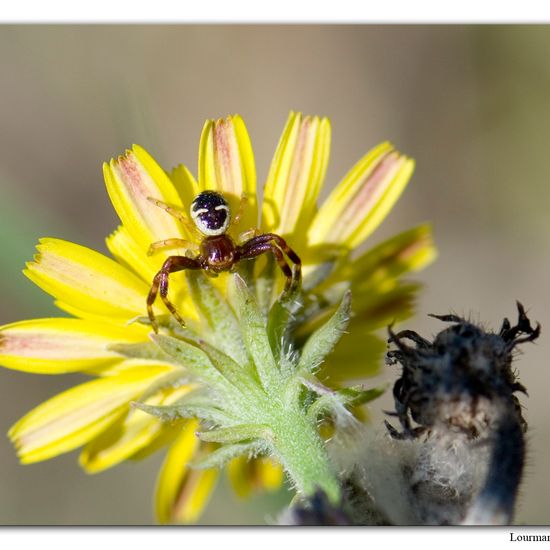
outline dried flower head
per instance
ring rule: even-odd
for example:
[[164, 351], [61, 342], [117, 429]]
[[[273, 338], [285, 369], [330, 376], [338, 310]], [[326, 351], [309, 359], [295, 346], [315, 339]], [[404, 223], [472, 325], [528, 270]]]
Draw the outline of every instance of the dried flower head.
[[[463, 432], [470, 438], [477, 438], [486, 431], [488, 425], [494, 420], [482, 404], [500, 400], [507, 400], [514, 404], [520, 421], [525, 424], [515, 392], [525, 392], [525, 388], [518, 381], [512, 367], [513, 352], [518, 344], [537, 339], [540, 333], [540, 325], [532, 327], [522, 305], [518, 302], [519, 319], [513, 328], [507, 318], [498, 333], [487, 332], [483, 328], [455, 315], [430, 315], [442, 321], [454, 323], [451, 327], [441, 331], [431, 343], [413, 331], [405, 330], [395, 334], [390, 330], [390, 342], [395, 344], [397, 349], [387, 353], [389, 364], [400, 363], [403, 368], [402, 375], [395, 383], [393, 391], [397, 415], [403, 428], [402, 435], [389, 427], [394, 437], [415, 437], [439, 423], [446, 424], [449, 429]], [[404, 343], [406, 339], [415, 343], [415, 348]], [[411, 427], [410, 417], [419, 425], [415, 428]]]
[[[518, 344], [536, 340], [540, 333], [540, 325], [532, 326], [522, 305], [518, 302], [518, 322], [513, 327], [507, 318], [498, 333], [493, 333], [455, 315], [431, 316], [454, 325], [439, 333], [431, 343], [409, 329], [395, 334], [390, 330], [390, 340], [397, 348], [387, 353], [389, 364], [401, 363], [402, 373], [393, 388], [396, 413], [402, 427], [401, 433], [386, 421], [386, 426], [394, 439], [418, 441], [415, 455], [402, 466], [407, 469], [413, 506], [417, 511], [416, 521], [423, 523], [507, 524], [511, 521], [517, 492], [523, 469], [525, 446], [523, 434], [527, 427], [516, 392], [527, 392], [512, 369], [513, 354]], [[411, 341], [416, 345], [411, 346], [404, 341]]]

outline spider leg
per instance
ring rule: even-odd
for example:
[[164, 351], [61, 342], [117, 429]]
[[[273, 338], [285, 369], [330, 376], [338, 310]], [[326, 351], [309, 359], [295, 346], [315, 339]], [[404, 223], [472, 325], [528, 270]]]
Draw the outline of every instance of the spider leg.
[[150, 291], [147, 298], [147, 309], [149, 318], [154, 331], [158, 334], [158, 324], [153, 309], [153, 305], [160, 290], [160, 296], [167, 308], [177, 321], [183, 326], [185, 326], [184, 321], [168, 298], [169, 274], [186, 269], [201, 269], [201, 264], [199, 260], [182, 256], [171, 256], [167, 258], [159, 272], [155, 276]]
[[272, 242], [265, 242], [263, 243], [259, 243], [249, 247], [247, 244], [243, 246], [239, 252], [240, 259], [251, 259], [267, 252], [272, 252], [278, 264], [286, 278], [284, 293], [288, 292], [292, 285], [293, 281], [293, 276], [292, 271], [285, 259], [281, 250]]
[[[240, 257], [244, 259], [255, 257], [267, 251], [271, 250], [281, 269], [287, 278], [285, 286], [285, 292], [289, 290], [292, 284], [298, 284], [301, 280], [301, 261], [299, 257], [283, 238], [276, 234], [272, 233], [265, 233], [252, 238], [238, 248]], [[294, 277], [290, 268], [284, 259], [281, 251], [294, 263], [295, 267]]]
[[157, 241], [151, 244], [146, 255], [151, 256], [159, 250], [166, 248], [174, 248], [179, 247], [187, 249], [197, 249], [196, 245], [184, 239], [178, 238], [172, 238], [168, 239]]
[[265, 233], [252, 238], [243, 245], [242, 248], [249, 249], [265, 243], [275, 244], [295, 265], [295, 284], [299, 283], [301, 279], [301, 260], [299, 257], [283, 238], [276, 234], [272, 233]]
[[195, 224], [188, 218], [182, 210], [178, 208], [168, 204], [153, 197], [147, 197], [147, 200], [156, 206], [162, 209], [182, 223], [191, 234], [195, 234], [197, 231]]

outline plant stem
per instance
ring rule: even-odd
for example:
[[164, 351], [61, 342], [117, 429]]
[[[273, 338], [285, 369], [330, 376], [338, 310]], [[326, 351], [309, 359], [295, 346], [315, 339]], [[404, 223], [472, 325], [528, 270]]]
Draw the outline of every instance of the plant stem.
[[495, 408], [500, 408], [499, 416], [496, 428], [492, 438], [493, 444], [487, 477], [483, 487], [467, 514], [464, 524], [469, 525], [508, 525], [512, 522], [515, 503], [525, 460], [525, 442], [523, 428], [513, 402], [503, 399]]
[[275, 453], [295, 485], [298, 492], [306, 496], [314, 495], [319, 490], [324, 491], [333, 503], [337, 503], [341, 497], [340, 487], [323, 442], [313, 425], [303, 416], [303, 412], [296, 409], [292, 411], [288, 410], [275, 421], [273, 428], [275, 439], [273, 443]]

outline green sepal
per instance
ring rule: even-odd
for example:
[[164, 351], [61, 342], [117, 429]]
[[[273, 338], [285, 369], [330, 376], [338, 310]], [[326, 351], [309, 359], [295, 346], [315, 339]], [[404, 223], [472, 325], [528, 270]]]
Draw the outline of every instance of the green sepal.
[[212, 364], [206, 353], [197, 347], [182, 340], [161, 334], [152, 334], [151, 338], [162, 350], [190, 372], [201, 379], [215, 383], [225, 380], [218, 371]]
[[194, 402], [185, 398], [171, 405], [162, 406], [149, 405], [145, 403], [134, 401], [131, 405], [147, 413], [160, 419], [164, 422], [171, 422], [182, 419], [196, 418], [218, 424], [224, 424], [232, 420], [225, 412], [214, 406], [208, 401], [200, 402]]
[[182, 416], [175, 405], [165, 406], [155, 406], [144, 403], [137, 401], [133, 401], [129, 403], [133, 407], [158, 418], [164, 422], [171, 422], [182, 419], [189, 418], [186, 416]]
[[259, 439], [265, 441], [270, 441], [273, 437], [271, 429], [267, 425], [259, 424], [240, 424], [231, 427], [215, 429], [203, 432], [197, 434], [202, 441], [209, 442], [213, 442], [225, 444], [231, 444], [240, 443], [249, 440], [254, 440]]
[[143, 401], [151, 397], [160, 391], [170, 388], [180, 387], [188, 384], [190, 393], [196, 393], [192, 390], [191, 381], [192, 376], [182, 367], [158, 377], [153, 384], [147, 388], [147, 390], [140, 396], [140, 400]]
[[236, 388], [240, 391], [247, 389], [253, 391], [258, 388], [256, 383], [257, 379], [255, 368], [250, 363], [250, 359], [247, 363], [239, 365], [230, 357], [222, 352], [218, 349], [204, 341], [198, 341], [198, 345], [206, 354], [216, 369]]
[[109, 351], [113, 351], [122, 355], [128, 358], [132, 358], [152, 360], [157, 360], [157, 361], [174, 363], [174, 359], [170, 356], [162, 351], [154, 342], [143, 342], [142, 343], [128, 344], [124, 344], [120, 343], [108, 345], [107, 348]]
[[302, 285], [303, 290], [307, 292], [314, 289], [322, 284], [331, 274], [334, 270], [337, 263], [337, 260], [329, 260], [317, 265], [307, 276], [303, 278]]
[[[172, 321], [173, 317], [169, 314], [160, 314], [156, 316], [156, 320], [159, 327], [164, 327], [169, 326]], [[148, 326], [152, 326], [151, 319], [147, 316], [137, 316], [126, 323], [130, 325], [134, 323], [137, 323]]]
[[230, 444], [226, 444], [211, 452], [205, 456], [190, 463], [190, 467], [199, 469], [222, 468], [231, 460], [243, 455], [247, 455], [250, 457], [254, 457], [265, 451], [265, 445], [257, 441], [251, 441], [253, 442]]
[[255, 298], [239, 275], [235, 275], [236, 299], [244, 342], [253, 361], [263, 386], [268, 391], [278, 385], [279, 374], [279, 370], [271, 349], [265, 326], [265, 317], [261, 312]]
[[266, 315], [272, 302], [274, 290], [277, 278], [276, 275], [276, 264], [272, 254], [266, 254], [264, 256], [266, 260], [265, 264], [256, 277], [254, 287], [249, 286], [249, 288], [255, 288], [256, 300], [260, 311]]
[[341, 303], [346, 292], [349, 291], [349, 283], [346, 282], [333, 285], [323, 292], [317, 295], [315, 300], [309, 300], [304, 303], [304, 308], [299, 312], [298, 319], [295, 330], [293, 332], [293, 337], [297, 347], [302, 348], [306, 341], [313, 333], [324, 325], [332, 316]]
[[337, 310], [328, 321], [314, 332], [309, 338], [303, 348], [297, 368], [298, 373], [302, 374], [313, 373], [320, 367], [326, 356], [330, 353], [345, 331], [349, 322], [351, 313], [351, 294], [348, 290], [344, 295], [340, 304]]
[[281, 348], [284, 337], [290, 325], [294, 319], [294, 316], [301, 306], [300, 299], [300, 290], [298, 286], [293, 286], [288, 293], [284, 293], [275, 300], [269, 312], [267, 320], [267, 333], [271, 349], [276, 358], [279, 362], [281, 355]]
[[385, 388], [374, 388], [366, 390], [361, 386], [355, 386], [334, 391], [324, 387], [319, 383], [313, 383], [306, 381], [306, 386], [321, 396], [309, 407], [307, 415], [310, 420], [314, 422], [323, 414], [329, 414], [335, 416], [339, 415], [347, 408], [364, 404], [377, 398], [385, 392]]
[[363, 389], [363, 386], [354, 386], [352, 387], [344, 388], [336, 391], [336, 393], [341, 400], [341, 402], [347, 406], [359, 406], [367, 403], [379, 397], [385, 393], [386, 389], [385, 387], [381, 387], [368, 389]]
[[212, 339], [212, 344], [222, 350], [240, 364], [245, 363], [248, 359], [239, 324], [234, 312], [218, 290], [202, 272], [188, 272], [187, 277], [188, 284], [195, 305], [208, 326], [208, 334]]

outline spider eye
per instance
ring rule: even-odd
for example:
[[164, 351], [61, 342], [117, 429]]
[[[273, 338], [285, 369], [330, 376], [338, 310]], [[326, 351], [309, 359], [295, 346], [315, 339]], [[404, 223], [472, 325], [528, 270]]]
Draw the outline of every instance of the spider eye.
[[193, 200], [190, 210], [191, 217], [199, 229], [204, 235], [211, 236], [220, 235], [226, 232], [230, 221], [230, 213], [228, 204], [225, 200], [219, 193], [212, 191], [203, 191]]

